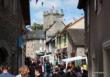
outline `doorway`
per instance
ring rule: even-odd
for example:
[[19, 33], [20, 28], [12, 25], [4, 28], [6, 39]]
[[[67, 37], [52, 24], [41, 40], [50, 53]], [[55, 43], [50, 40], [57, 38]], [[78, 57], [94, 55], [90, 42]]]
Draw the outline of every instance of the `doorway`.
[[4, 47], [0, 47], [0, 64], [2, 64], [6, 63], [8, 57], [8, 53], [6, 49]]
[[104, 62], [103, 60], [104, 73], [104, 77], [110, 77], [110, 68], [109, 70], [110, 66], [110, 41], [108, 41], [104, 43], [103, 46], [103, 58]]

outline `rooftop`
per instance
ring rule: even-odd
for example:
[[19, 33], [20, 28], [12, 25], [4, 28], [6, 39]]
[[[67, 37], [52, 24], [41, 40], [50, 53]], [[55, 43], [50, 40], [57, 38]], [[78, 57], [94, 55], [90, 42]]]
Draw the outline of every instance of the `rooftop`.
[[30, 34], [29, 32], [26, 39], [29, 40], [34, 40], [35, 39], [36, 40], [45, 39], [45, 31], [43, 30], [39, 30], [35, 31], [31, 31]]
[[84, 46], [85, 45], [85, 41], [84, 34], [85, 33], [84, 29], [67, 29], [67, 33], [68, 32], [70, 37], [75, 45], [78, 46]]

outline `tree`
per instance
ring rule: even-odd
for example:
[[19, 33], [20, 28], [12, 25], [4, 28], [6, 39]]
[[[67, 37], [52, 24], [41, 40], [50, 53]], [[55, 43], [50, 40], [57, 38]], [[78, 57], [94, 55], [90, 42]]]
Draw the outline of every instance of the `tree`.
[[33, 29], [31, 30], [42, 30], [43, 28], [43, 24], [38, 24], [34, 22], [31, 28]]

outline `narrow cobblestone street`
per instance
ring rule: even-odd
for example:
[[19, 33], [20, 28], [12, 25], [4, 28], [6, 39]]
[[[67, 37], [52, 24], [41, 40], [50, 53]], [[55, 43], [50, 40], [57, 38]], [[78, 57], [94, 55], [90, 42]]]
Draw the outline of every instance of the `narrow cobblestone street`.
[[110, 4], [109, 6], [110, 1], [108, 0], [0, 0], [0, 77], [110, 77], [109, 65], [110, 63], [110, 30]]

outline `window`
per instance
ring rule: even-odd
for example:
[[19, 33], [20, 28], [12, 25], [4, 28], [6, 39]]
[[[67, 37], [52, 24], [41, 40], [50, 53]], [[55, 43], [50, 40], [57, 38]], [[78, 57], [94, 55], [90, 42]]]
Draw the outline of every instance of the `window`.
[[64, 34], [64, 46], [66, 46], [66, 34]]
[[87, 64], [86, 59], [82, 59], [82, 65], [83, 65]]
[[61, 35], [59, 38], [59, 43], [61, 46]]

